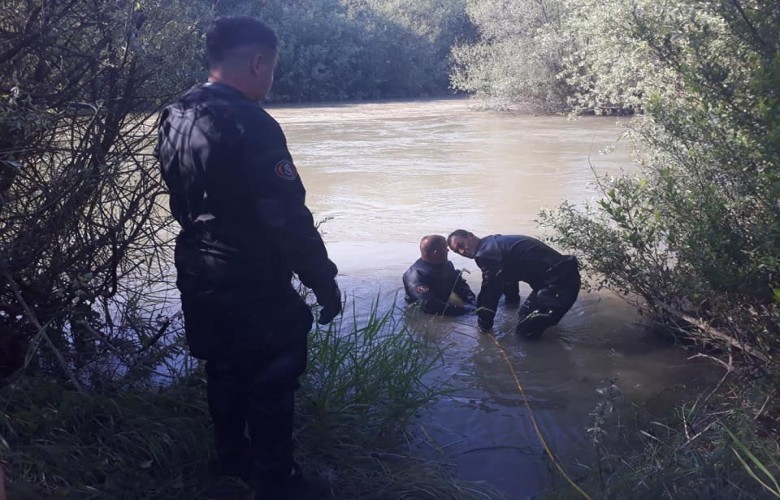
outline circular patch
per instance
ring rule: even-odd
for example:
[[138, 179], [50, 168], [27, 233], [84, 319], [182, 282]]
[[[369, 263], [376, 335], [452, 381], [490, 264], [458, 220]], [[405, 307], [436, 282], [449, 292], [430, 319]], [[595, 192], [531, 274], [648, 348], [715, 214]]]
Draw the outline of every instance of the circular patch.
[[285, 180], [291, 181], [297, 179], [297, 171], [294, 165], [291, 160], [286, 159], [278, 162], [274, 167], [276, 175]]
[[422, 294], [427, 293], [431, 290], [426, 286], [422, 285], [418, 285], [415, 290], [418, 294]]

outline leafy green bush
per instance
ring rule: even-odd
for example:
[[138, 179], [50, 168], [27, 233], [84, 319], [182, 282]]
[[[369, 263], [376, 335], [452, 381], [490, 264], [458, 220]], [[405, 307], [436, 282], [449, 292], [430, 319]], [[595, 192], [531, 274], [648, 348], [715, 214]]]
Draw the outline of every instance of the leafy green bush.
[[454, 64], [451, 78], [453, 88], [471, 93], [488, 102], [492, 107], [511, 108], [518, 104], [549, 110], [559, 110], [566, 107], [566, 101], [571, 91], [567, 82], [558, 78], [565, 57], [571, 49], [571, 35], [559, 29], [567, 14], [565, 3], [558, 0], [528, 1], [492, 0], [472, 0], [467, 3], [467, 13], [478, 31], [478, 40], [466, 40], [452, 48], [452, 55]]
[[714, 1], [679, 7], [686, 15], [633, 12], [632, 33], [637, 41], [647, 45], [667, 73], [676, 75], [673, 84], [645, 88], [643, 106], [647, 114], [635, 122], [631, 135], [637, 147], [640, 172], [637, 176], [602, 180], [602, 199], [583, 208], [566, 204], [559, 210], [542, 214], [541, 223], [556, 230], [555, 241], [582, 254], [587, 269], [602, 277], [601, 285], [639, 296], [656, 316], [677, 325], [697, 328], [705, 341], [729, 348], [748, 345], [765, 361], [777, 352], [780, 316], [776, 294], [780, 284], [780, 143], [777, 138], [780, 127], [779, 73], [780, 7], [776, 2], [724, 3]]

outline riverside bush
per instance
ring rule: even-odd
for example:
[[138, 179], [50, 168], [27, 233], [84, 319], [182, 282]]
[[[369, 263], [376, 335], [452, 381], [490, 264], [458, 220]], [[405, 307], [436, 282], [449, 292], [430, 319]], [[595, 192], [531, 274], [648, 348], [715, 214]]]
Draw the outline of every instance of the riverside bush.
[[600, 180], [602, 198], [581, 208], [566, 203], [560, 210], [542, 213], [541, 222], [556, 231], [553, 240], [582, 254], [588, 270], [603, 278], [599, 284], [641, 297], [644, 305], [657, 317], [681, 326], [695, 326], [704, 341], [727, 348], [748, 344], [762, 352], [765, 360], [776, 354], [780, 338], [777, 292], [780, 287], [780, 140], [780, 103], [777, 81], [780, 70], [780, 32], [775, 21], [780, 15], [780, 6], [773, 2], [754, 2], [743, 18], [735, 5], [701, 1], [686, 22], [661, 23], [661, 18], [637, 16], [633, 22], [634, 36], [651, 48], [659, 62], [677, 75], [675, 89], [659, 88], [647, 93], [644, 103], [647, 115], [635, 121], [631, 135], [638, 149], [639, 175]]
[[[4, 2], [0, 7], [3, 21], [0, 84], [0, 161], [19, 164], [18, 174], [5, 187], [0, 205], [0, 373], [6, 375], [23, 365], [50, 373], [78, 388], [83, 377], [79, 369], [90, 364], [92, 357], [131, 343], [138, 354], [150, 348], [139, 339], [123, 336], [121, 304], [137, 294], [151, 295], [157, 289], [165, 264], [159, 259], [167, 250], [169, 217], [158, 206], [163, 192], [152, 153], [154, 110], [192, 83], [186, 74], [188, 56], [193, 61], [198, 38], [196, 27], [180, 20], [193, 14], [187, 5], [176, 2], [93, 2], [45, 3]], [[175, 68], [161, 77], [160, 66]], [[165, 332], [164, 319], [160, 326], [160, 338]]]
[[639, 431], [645, 442], [641, 454], [621, 457], [603, 492], [609, 497], [654, 498], [664, 495], [677, 497], [748, 498], [777, 493], [780, 405], [777, 400], [780, 335], [780, 59], [780, 4], [773, 1], [713, 1], [661, 3], [660, 8], [631, 10], [620, 36], [627, 36], [649, 56], [662, 78], [644, 79], [639, 104], [646, 114], [635, 119], [628, 133], [636, 148], [637, 175], [597, 179], [601, 196], [581, 207], [569, 203], [541, 214], [540, 223], [552, 231], [551, 240], [580, 254], [584, 270], [594, 278], [592, 286], [613, 288], [635, 302], [648, 316], [701, 343], [727, 371], [721, 383], [705, 398], [679, 408], [675, 418], [662, 417]]

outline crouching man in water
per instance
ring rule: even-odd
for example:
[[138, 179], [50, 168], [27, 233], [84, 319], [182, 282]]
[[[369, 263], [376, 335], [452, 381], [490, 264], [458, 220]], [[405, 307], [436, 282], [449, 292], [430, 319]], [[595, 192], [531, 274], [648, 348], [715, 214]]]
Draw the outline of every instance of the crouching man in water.
[[493, 235], [479, 238], [470, 232], [460, 229], [450, 233], [447, 240], [450, 249], [465, 257], [474, 259], [483, 274], [482, 286], [477, 302], [478, 323], [481, 329], [488, 330], [492, 328], [500, 295], [507, 286], [516, 285], [520, 281], [528, 283], [533, 291], [518, 310], [519, 319], [517, 333], [531, 338], [538, 337], [547, 328], [558, 323], [575, 302], [581, 285], [577, 259], [573, 256], [563, 255], [540, 241], [531, 237], [519, 235]]
[[[473, 304], [475, 300], [475, 296], [464, 279], [447, 258], [448, 252], [446, 239], [440, 235], [429, 235], [422, 238], [420, 244], [421, 257], [403, 274], [403, 282], [406, 294], [405, 300], [409, 303], [418, 303], [422, 311], [431, 314], [452, 316], [465, 314], [474, 310]], [[452, 294], [461, 304], [456, 303], [451, 300]]]
[[181, 227], [175, 246], [175, 261], [187, 339], [192, 356], [206, 360], [207, 396], [210, 414], [213, 421], [221, 473], [252, 480], [257, 500], [322, 498], [327, 486], [304, 477], [293, 458], [293, 434], [294, 395], [307, 363], [307, 336], [313, 321], [311, 311], [291, 283], [293, 272], [314, 292], [321, 307], [319, 323], [329, 323], [341, 310], [341, 297], [335, 278], [337, 273], [305, 203], [305, 190], [295, 167], [280, 126], [260, 105], [271, 87], [277, 56], [276, 33], [258, 20], [247, 17], [218, 18], [205, 36], [210, 81], [191, 90], [161, 113], [157, 154], [169, 192], [171, 211]]

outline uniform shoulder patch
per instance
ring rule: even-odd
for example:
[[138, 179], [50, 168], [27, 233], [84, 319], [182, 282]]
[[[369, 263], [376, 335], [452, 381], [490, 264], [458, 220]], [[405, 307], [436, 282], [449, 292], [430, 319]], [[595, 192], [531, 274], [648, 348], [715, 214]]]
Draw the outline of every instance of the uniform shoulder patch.
[[415, 290], [416, 290], [417, 293], [420, 294], [428, 293], [430, 290], [427, 286], [423, 285], [418, 285]]
[[280, 161], [275, 165], [274, 170], [277, 176], [285, 180], [291, 181], [296, 179], [298, 176], [296, 168], [291, 160], [285, 159]]

